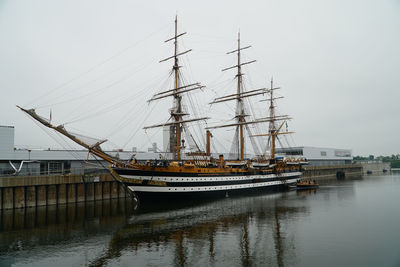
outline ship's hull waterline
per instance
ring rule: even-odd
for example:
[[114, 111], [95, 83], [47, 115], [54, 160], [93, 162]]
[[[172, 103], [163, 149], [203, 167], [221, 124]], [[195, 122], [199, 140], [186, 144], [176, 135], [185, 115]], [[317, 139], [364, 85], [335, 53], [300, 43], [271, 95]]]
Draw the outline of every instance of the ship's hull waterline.
[[276, 174], [256, 174], [252, 175], [238, 174], [211, 176], [187, 176], [183, 174], [176, 176], [159, 175], [155, 174], [150, 176], [139, 175], [133, 170], [121, 169], [117, 169], [116, 172], [122, 178], [124, 183], [141, 199], [176, 198], [193, 198], [227, 196], [239, 195], [253, 193], [261, 193], [280, 189], [288, 185], [294, 185], [300, 180], [302, 172], [291, 172]]

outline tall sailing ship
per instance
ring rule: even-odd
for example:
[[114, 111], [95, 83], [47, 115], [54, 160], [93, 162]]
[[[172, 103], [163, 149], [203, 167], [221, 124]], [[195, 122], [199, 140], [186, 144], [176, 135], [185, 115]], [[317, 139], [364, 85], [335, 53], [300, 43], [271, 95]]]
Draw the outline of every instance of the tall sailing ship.
[[[182, 84], [179, 61], [179, 57], [191, 51], [178, 52], [178, 39], [187, 33], [178, 33], [177, 18], [175, 18], [175, 35], [164, 42], [174, 41], [174, 55], [159, 62], [174, 60], [172, 70], [174, 77], [174, 83], [173, 88], [156, 94], [148, 101], [155, 101], [161, 99], [172, 97], [173, 105], [170, 111], [170, 122], [144, 127], [144, 129], [159, 127], [169, 127], [171, 139], [170, 147], [173, 155], [173, 160], [162, 159], [153, 161], [139, 162], [134, 158], [128, 161], [121, 160], [104, 152], [101, 147], [105, 140], [90, 144], [79, 136], [66, 130], [63, 125], [54, 125], [48, 120], [40, 116], [32, 109], [19, 108], [44, 126], [51, 128], [87, 149], [93, 155], [110, 163], [110, 170], [114, 177], [124, 184], [140, 198], [147, 197], [154, 198], [161, 197], [195, 197], [213, 195], [232, 195], [255, 191], [262, 192], [268, 189], [277, 188], [296, 183], [300, 180], [302, 173], [302, 165], [307, 163], [304, 158], [291, 158], [277, 157], [275, 152], [276, 142], [279, 136], [292, 133], [282, 129], [289, 117], [275, 114], [275, 100], [282, 97], [274, 97], [274, 91], [280, 87], [274, 87], [272, 80], [269, 88], [263, 88], [245, 91], [242, 82], [242, 66], [256, 61], [241, 62], [241, 52], [251, 46], [241, 47], [239, 32], [237, 42], [237, 49], [226, 54], [237, 54], [237, 64], [222, 71], [236, 70], [237, 89], [236, 93], [216, 98], [209, 104], [215, 104], [225, 102], [235, 102], [236, 106], [235, 119], [234, 123], [215, 126], [205, 128], [206, 140], [206, 149], [182, 155], [185, 141], [182, 137], [183, 133], [188, 131], [188, 125], [193, 122], [207, 120], [207, 117], [190, 118], [182, 103], [183, 95], [204, 88], [200, 83]], [[223, 154], [216, 158], [212, 156], [210, 143], [212, 135], [211, 129], [233, 127], [235, 131], [234, 141], [237, 149], [237, 157], [233, 160], [224, 158]], [[269, 99], [264, 99], [269, 105], [269, 116], [248, 121], [244, 100], [255, 96], [268, 95]], [[267, 138], [268, 142], [269, 154], [263, 153], [251, 159], [245, 158], [245, 141], [246, 133], [248, 138]], [[252, 135], [249, 126], [255, 124], [268, 124], [268, 133]]]

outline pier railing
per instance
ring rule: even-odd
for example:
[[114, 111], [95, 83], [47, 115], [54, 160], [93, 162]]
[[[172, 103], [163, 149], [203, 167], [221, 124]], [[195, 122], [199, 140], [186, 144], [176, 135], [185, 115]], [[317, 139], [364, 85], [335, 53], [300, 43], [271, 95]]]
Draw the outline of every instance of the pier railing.
[[90, 173], [104, 173], [108, 172], [108, 170], [104, 168], [100, 167], [92, 168], [94, 167], [89, 168], [85, 168], [80, 167], [82, 168], [73, 168], [58, 170], [52, 170], [40, 171], [29, 169], [24, 169], [18, 172], [16, 172], [13, 170], [8, 170], [2, 171], [0, 174], [0, 179], [4, 177], [16, 177], [37, 176], [50, 176], [59, 175], [76, 174], [80, 175]]

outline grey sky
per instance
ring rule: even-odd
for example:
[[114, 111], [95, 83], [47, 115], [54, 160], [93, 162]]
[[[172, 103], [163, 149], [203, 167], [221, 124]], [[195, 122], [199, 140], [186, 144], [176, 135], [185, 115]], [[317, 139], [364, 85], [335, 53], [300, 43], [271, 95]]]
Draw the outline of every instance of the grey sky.
[[[138, 147], [146, 150], [150, 140], [161, 144], [161, 138], [151, 131], [146, 136], [138, 127], [146, 110], [155, 112], [146, 124], [162, 123], [166, 118], [159, 115], [170, 106], [168, 101], [154, 107], [144, 102], [153, 94], [157, 92], [171, 65], [167, 63], [159, 64], [158, 60], [172, 55], [171, 45], [162, 42], [172, 35], [174, 15], [178, 13], [181, 31], [187, 31], [182, 48], [192, 48], [193, 52], [183, 59], [189, 81], [201, 81], [207, 88], [204, 96], [196, 96], [206, 104], [214, 96], [235, 91], [230, 81], [235, 73], [221, 73], [221, 69], [235, 63], [235, 58], [224, 53], [235, 48], [237, 32], [240, 28], [243, 45], [251, 44], [253, 48], [245, 51], [245, 59], [258, 61], [245, 69], [250, 89], [265, 86], [272, 75], [285, 98], [280, 104], [281, 112], [293, 116], [288, 129], [295, 131], [291, 145], [304, 145], [353, 149], [354, 154], [400, 154], [399, 122], [400, 76], [400, 0], [311, 1], [116, 1], [8, 1], [0, 0], [0, 89], [1, 95], [0, 124], [16, 126], [16, 145], [20, 147], [61, 147], [16, 108], [15, 103], [28, 108], [46, 106], [37, 110], [39, 114], [48, 116], [51, 107], [54, 120], [61, 122], [70, 121], [100, 111], [99, 107], [110, 107], [105, 115], [95, 116], [70, 124], [70, 126], [100, 137], [110, 138], [110, 147]], [[221, 113], [220, 109], [202, 105], [202, 112]]]

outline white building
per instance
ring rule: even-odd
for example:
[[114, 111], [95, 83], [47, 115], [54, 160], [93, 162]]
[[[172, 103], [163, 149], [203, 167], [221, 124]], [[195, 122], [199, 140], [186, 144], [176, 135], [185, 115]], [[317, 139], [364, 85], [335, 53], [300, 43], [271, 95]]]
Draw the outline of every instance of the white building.
[[301, 147], [281, 148], [276, 149], [276, 153], [289, 156], [300, 156], [304, 157], [308, 160], [310, 165], [316, 166], [320, 166], [341, 165], [348, 164], [352, 162], [353, 158], [351, 149], [322, 148], [318, 147], [312, 147], [305, 146]]

